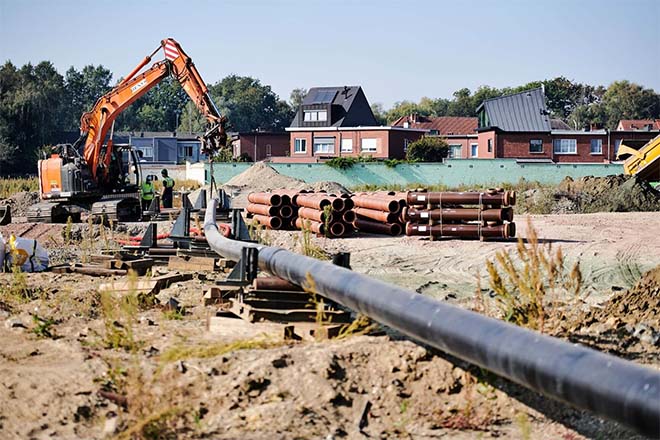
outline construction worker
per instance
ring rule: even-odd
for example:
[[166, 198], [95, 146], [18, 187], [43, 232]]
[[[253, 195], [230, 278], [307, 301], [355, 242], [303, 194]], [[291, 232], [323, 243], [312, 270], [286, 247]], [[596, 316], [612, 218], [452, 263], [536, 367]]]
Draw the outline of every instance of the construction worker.
[[141, 187], [141, 197], [142, 201], [143, 209], [144, 210], [148, 209], [154, 197], [154, 187], [152, 181], [152, 176], [147, 176], [145, 181]]
[[161, 197], [163, 206], [163, 208], [172, 208], [173, 196], [173, 188], [175, 184], [174, 180], [168, 176], [168, 172], [166, 169], [162, 169], [161, 174], [163, 178], [163, 185]]

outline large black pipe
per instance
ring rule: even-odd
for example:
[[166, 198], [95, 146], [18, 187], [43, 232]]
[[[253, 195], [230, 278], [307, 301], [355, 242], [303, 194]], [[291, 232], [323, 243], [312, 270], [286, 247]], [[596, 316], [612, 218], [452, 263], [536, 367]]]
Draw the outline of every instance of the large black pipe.
[[259, 268], [298, 285], [305, 285], [308, 274], [313, 278], [318, 293], [426, 344], [493, 372], [538, 392], [629, 426], [644, 434], [655, 437], [660, 431], [660, 372], [625, 360], [475, 313], [384, 282], [378, 281], [344, 268], [277, 248], [231, 240], [222, 236], [217, 228], [214, 216], [218, 200], [213, 200], [206, 214], [204, 227], [209, 246], [224, 257], [238, 262], [243, 247], [258, 247]]

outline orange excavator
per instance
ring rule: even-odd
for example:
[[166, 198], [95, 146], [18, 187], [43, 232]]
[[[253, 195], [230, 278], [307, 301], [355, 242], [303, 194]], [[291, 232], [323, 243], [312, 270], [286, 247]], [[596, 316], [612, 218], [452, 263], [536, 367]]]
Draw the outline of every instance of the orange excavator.
[[[83, 114], [81, 118], [81, 137], [73, 144], [61, 144], [54, 147], [50, 157], [38, 161], [40, 189], [42, 201], [28, 209], [28, 221], [43, 222], [63, 222], [70, 217], [75, 221], [79, 221], [81, 212], [91, 206], [91, 215], [118, 221], [130, 221], [139, 220], [145, 207], [140, 206], [139, 190], [142, 178], [140, 170], [138, 154], [128, 145], [114, 145], [112, 139], [114, 121], [123, 110], [168, 76], [175, 78], [208, 121], [208, 129], [201, 138], [202, 152], [210, 157], [226, 145], [225, 117], [221, 116], [208, 93], [208, 89], [192, 61], [173, 38], [166, 39], [115, 87], [97, 100], [92, 110]], [[143, 72], [139, 73], [162, 48], [165, 58]]]

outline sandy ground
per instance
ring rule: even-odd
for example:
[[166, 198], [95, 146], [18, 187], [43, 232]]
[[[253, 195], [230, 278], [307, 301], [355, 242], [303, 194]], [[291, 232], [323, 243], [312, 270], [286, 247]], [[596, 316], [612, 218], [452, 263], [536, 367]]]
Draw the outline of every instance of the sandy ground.
[[[612, 287], [628, 288], [638, 279], [640, 274], [660, 264], [660, 236], [655, 232], [660, 230], [660, 214], [652, 212], [642, 213], [610, 213], [532, 216], [517, 216], [515, 220], [519, 237], [528, 237], [527, 228], [530, 221], [542, 242], [550, 244], [554, 249], [561, 248], [569, 264], [579, 262], [586, 285], [594, 302], [600, 302], [610, 294]], [[442, 240], [434, 241], [417, 237], [390, 237], [362, 234], [356, 237], [344, 239], [317, 239], [318, 244], [331, 252], [344, 251], [351, 252], [352, 268], [357, 271], [440, 299], [471, 298], [475, 291], [477, 276], [481, 277], [483, 286], [487, 287], [486, 261], [493, 258], [498, 251], [505, 250], [514, 252], [517, 244], [515, 240], [509, 241]], [[290, 247], [296, 232], [269, 231], [269, 238], [277, 245]]]
[[[523, 439], [640, 438], [626, 428], [554, 402], [445, 355], [430, 351], [394, 335], [355, 335], [339, 341], [299, 342], [282, 341], [280, 326], [250, 325], [238, 320], [217, 320], [212, 332], [205, 327], [215, 308], [201, 305], [202, 292], [223, 274], [199, 274], [192, 280], [174, 285], [157, 295], [161, 302], [176, 296], [187, 312], [174, 316], [158, 307], [139, 308], [134, 315], [110, 315], [95, 291], [102, 279], [73, 274], [26, 274], [28, 299], [14, 293], [22, 281], [12, 274], [0, 274], [0, 378], [0, 438], [109, 438], [114, 436], [156, 438], [518, 438]], [[419, 238], [362, 236], [344, 239], [315, 238], [316, 243], [330, 251], [350, 251], [352, 269], [469, 308], [472, 304], [478, 274], [486, 288], [485, 261], [502, 249], [514, 251], [516, 242], [444, 240], [433, 242]], [[615, 290], [632, 286], [642, 272], [660, 264], [660, 216], [656, 213], [611, 213], [606, 214], [531, 216], [531, 221], [543, 241], [561, 247], [569, 263], [579, 261], [589, 293], [588, 302], [596, 306], [609, 298]], [[46, 230], [23, 225], [0, 227], [4, 235], [18, 227], [28, 237], [48, 237], [45, 246], [80, 255], [81, 244], [65, 245], [59, 225]], [[110, 333], [130, 331], [132, 344], [128, 350], [109, 347]], [[295, 249], [293, 232], [268, 232], [272, 243]], [[127, 397], [127, 408], [119, 401], [99, 394], [100, 390]], [[53, 320], [46, 336], [35, 317]], [[519, 235], [526, 237], [526, 217], [517, 217]], [[635, 359], [659, 369], [657, 356]], [[657, 352], [657, 347], [642, 346], [642, 350]]]

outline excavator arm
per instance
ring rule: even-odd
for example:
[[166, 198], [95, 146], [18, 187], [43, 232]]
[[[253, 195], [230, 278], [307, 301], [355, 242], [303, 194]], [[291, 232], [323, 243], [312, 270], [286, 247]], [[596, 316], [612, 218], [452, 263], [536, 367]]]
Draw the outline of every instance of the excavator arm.
[[[104, 148], [103, 142], [117, 116], [127, 107], [169, 75], [176, 79], [209, 123], [209, 128], [201, 139], [203, 152], [210, 155], [222, 148], [226, 144], [225, 117], [220, 115], [209, 94], [206, 86], [190, 57], [186, 55], [176, 40], [169, 38], [162, 41], [160, 46], [149, 55], [126, 77], [112, 90], [99, 98], [92, 110], [81, 117], [81, 133], [85, 140], [83, 155], [93, 179], [101, 184], [108, 180], [108, 173], [112, 159], [113, 141], [109, 140]], [[157, 62], [150, 68], [139, 74], [138, 73], [162, 47], [166, 59]]]

